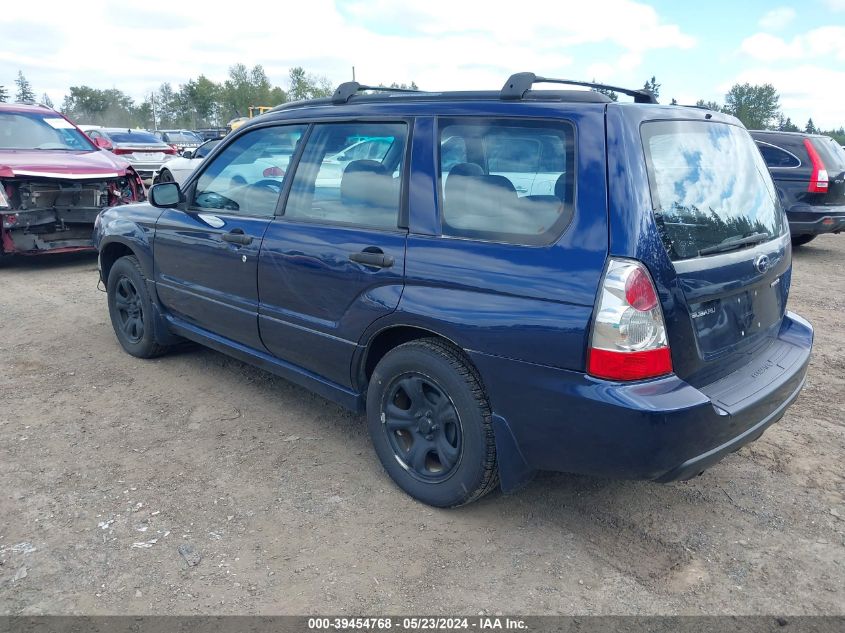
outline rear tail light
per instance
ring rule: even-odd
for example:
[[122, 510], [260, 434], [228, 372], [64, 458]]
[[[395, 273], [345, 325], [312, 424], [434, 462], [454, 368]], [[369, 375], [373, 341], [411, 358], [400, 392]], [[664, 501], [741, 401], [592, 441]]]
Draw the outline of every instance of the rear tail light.
[[2, 224], [3, 228], [10, 228], [16, 226], [18, 222], [18, 214], [6, 214], [2, 216]]
[[276, 166], [266, 168], [263, 172], [263, 176], [267, 178], [278, 177], [283, 177], [285, 172], [280, 168]]
[[170, 155], [179, 154], [179, 150], [176, 146], [172, 145], [170, 145], [168, 150], [163, 150], [163, 153]]
[[135, 150], [120, 148], [113, 148], [112, 151], [114, 154], [121, 155], [125, 155], [134, 153]]
[[600, 378], [623, 381], [647, 379], [672, 373], [672, 361], [667, 339], [665, 324], [655, 287], [647, 270], [641, 263], [633, 260], [611, 259], [603, 279], [598, 299], [588, 352], [587, 371], [590, 375]]
[[804, 144], [812, 165], [812, 171], [810, 181], [808, 188], [808, 192], [819, 193], [827, 193], [829, 189], [829, 177], [825, 166], [822, 160], [810, 139], [804, 139]]

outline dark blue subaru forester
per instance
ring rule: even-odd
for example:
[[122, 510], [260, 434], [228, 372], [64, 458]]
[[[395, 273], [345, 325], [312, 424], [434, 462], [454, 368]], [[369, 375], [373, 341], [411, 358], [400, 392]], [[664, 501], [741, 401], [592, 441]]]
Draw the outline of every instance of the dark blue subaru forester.
[[533, 90], [536, 82], [573, 84], [520, 72], [498, 92], [376, 92], [354, 83], [340, 85], [333, 98], [283, 105], [247, 124], [221, 142], [182, 187], [172, 182], [153, 186], [149, 202], [104, 210], [94, 233], [113, 327], [122, 346], [133, 356], [149, 358], [188, 338], [283, 376], [353, 410], [365, 410], [377, 456], [393, 480], [410, 495], [435, 506], [455, 506], [477, 499], [498, 485], [512, 491], [540, 469], [662, 481], [689, 478], [755, 438], [780, 417], [802, 389], [814, 337], [810, 324], [786, 310], [791, 271], [790, 235], [769, 174], [751, 136], [735, 118], [701, 109], [657, 105], [649, 92], [623, 90], [635, 103], [614, 103], [595, 90]]

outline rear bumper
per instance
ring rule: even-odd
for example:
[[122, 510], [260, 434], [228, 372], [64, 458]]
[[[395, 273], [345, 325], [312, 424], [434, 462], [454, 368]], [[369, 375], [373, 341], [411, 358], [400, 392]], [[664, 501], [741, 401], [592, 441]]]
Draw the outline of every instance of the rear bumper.
[[803, 207], [790, 209], [786, 213], [790, 228], [792, 236], [807, 235], [815, 235], [836, 232], [845, 231], [845, 206], [835, 206], [825, 207], [820, 206], [816, 207]]
[[760, 436], [767, 427], [779, 419], [803, 387], [812, 347], [813, 329], [803, 318], [787, 312], [777, 339], [750, 359], [748, 364], [720, 381], [699, 389], [674, 376], [645, 382], [626, 384], [597, 380], [583, 374], [470, 352], [487, 388], [497, 418], [497, 446], [505, 433], [502, 444], [514, 448], [500, 460], [519, 463], [504, 465], [504, 472], [525, 472], [531, 470], [553, 470], [618, 478], [668, 481], [693, 477], [728, 454]]

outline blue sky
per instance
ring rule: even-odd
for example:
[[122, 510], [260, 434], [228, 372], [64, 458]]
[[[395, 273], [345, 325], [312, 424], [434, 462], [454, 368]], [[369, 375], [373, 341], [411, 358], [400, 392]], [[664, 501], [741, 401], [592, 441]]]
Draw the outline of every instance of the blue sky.
[[499, 88], [510, 73], [527, 70], [551, 76], [596, 80], [637, 87], [653, 74], [662, 85], [661, 101], [693, 102], [699, 98], [722, 102], [727, 89], [735, 82], [773, 83], [781, 94], [784, 113], [803, 126], [809, 116], [826, 128], [845, 124], [845, 0], [672, 2], [623, 0], [494, 2], [490, 0], [304, 0], [296, 2], [250, 3], [220, 7], [205, 0], [183, 0], [156, 5], [110, 0], [90, 0], [83, 5], [50, 0], [39, 2], [37, 16], [24, 2], [6, 3], [0, 15], [0, 83], [10, 89], [18, 68], [24, 72], [39, 95], [46, 92], [57, 105], [70, 85], [85, 84], [101, 88], [117, 87], [139, 100], [165, 80], [176, 85], [202, 73], [215, 80], [223, 80], [231, 63], [262, 64], [273, 82], [285, 87], [288, 67], [300, 65], [337, 83], [349, 79], [354, 64], [359, 81], [371, 83], [414, 80], [425, 89]]

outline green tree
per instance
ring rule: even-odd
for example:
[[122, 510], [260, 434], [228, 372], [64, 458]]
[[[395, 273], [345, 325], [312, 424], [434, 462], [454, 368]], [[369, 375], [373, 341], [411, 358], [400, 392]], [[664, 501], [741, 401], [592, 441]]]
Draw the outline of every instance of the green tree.
[[291, 101], [295, 101], [330, 96], [333, 92], [333, 87], [329, 80], [325, 77], [308, 73], [301, 67], [290, 68], [289, 75], [290, 86], [288, 92], [288, 97]]
[[768, 129], [777, 118], [780, 112], [780, 97], [772, 84], [753, 85], [746, 83], [744, 84], [735, 84], [726, 95], [724, 111], [738, 118], [748, 129]]
[[787, 117], [784, 122], [783, 126], [782, 131], [791, 132], [796, 132], [800, 131], [797, 125], [792, 122], [790, 117]]
[[721, 105], [714, 101], [704, 101], [703, 99], [699, 99], [695, 104], [696, 106], [719, 112], [724, 111]]
[[817, 134], [819, 130], [816, 127], [813, 122], [812, 118], [809, 118], [804, 130], [806, 133], [811, 134]]
[[19, 69], [17, 78], [14, 80], [17, 87], [16, 101], [21, 102], [35, 102], [35, 94], [31, 85]]
[[220, 86], [201, 74], [196, 80], [190, 80], [180, 88], [183, 100], [191, 116], [193, 125], [197, 127], [208, 125], [216, 121], [219, 108], [219, 102], [221, 90]]
[[8, 99], [9, 95], [7, 90], [4, 85], [0, 85], [0, 103], [3, 103], [8, 101]]
[[42, 94], [41, 103], [42, 104], [50, 108], [52, 108], [55, 106], [47, 93]]
[[78, 123], [130, 127], [134, 121], [134, 102], [129, 96], [117, 89], [102, 90], [83, 85], [71, 87], [68, 95], [65, 96], [60, 110], [66, 115]]
[[662, 84], [656, 82], [656, 78], [657, 77], [653, 76], [644, 83], [643, 89], [650, 92], [654, 95], [655, 99], [659, 98], [660, 93], [660, 89]]

